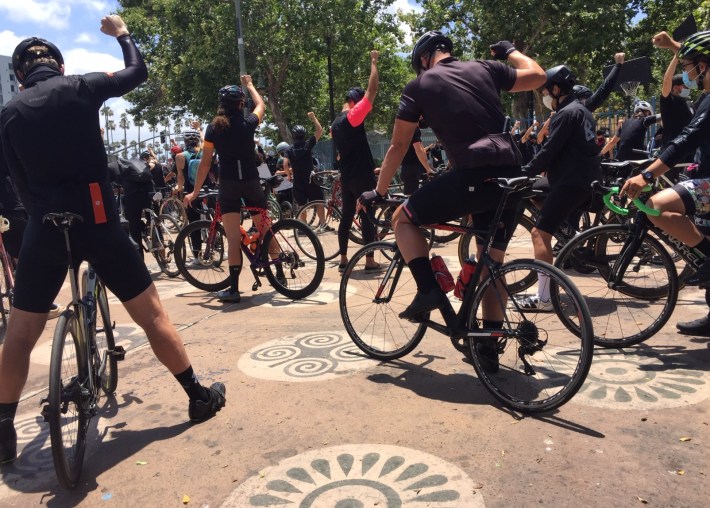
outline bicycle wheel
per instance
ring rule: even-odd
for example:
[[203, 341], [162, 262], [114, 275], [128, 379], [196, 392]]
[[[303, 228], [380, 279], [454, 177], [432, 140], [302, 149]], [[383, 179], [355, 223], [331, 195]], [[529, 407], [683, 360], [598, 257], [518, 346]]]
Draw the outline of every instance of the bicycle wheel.
[[79, 345], [77, 336], [79, 324], [76, 316], [72, 310], [65, 310], [58, 319], [53, 340], [50, 367], [49, 391], [46, 405], [43, 412], [50, 428], [51, 447], [55, 469], [59, 482], [64, 488], [73, 489], [77, 484], [82, 471], [86, 433], [89, 419], [86, 408], [87, 397], [82, 395], [82, 387], [86, 384], [88, 375], [86, 371], [84, 353]]
[[177, 223], [180, 230], [183, 227], [188, 223], [187, 216], [187, 212], [182, 200], [175, 197], [170, 197], [162, 202], [159, 213], [159, 215], [170, 215]]
[[205, 220], [192, 222], [182, 229], [176, 238], [174, 254], [177, 267], [185, 279], [193, 286], [204, 291], [212, 292], [221, 290], [229, 286], [229, 272], [227, 256], [228, 248], [226, 236], [223, 226], [217, 222], [212, 229], [212, 222]]
[[172, 216], [163, 214], [159, 216], [155, 219], [151, 233], [152, 235], [152, 253], [156, 260], [162, 272], [172, 278], [177, 277], [180, 273], [175, 260], [175, 250], [176, 240], [180, 230], [177, 222]]
[[[322, 246], [325, 260], [330, 260], [339, 255], [338, 230], [341, 220], [341, 213], [337, 208], [328, 206], [324, 201], [311, 201], [299, 210], [298, 215], [296, 219], [300, 220], [310, 227], [316, 234]], [[319, 207], [323, 207], [324, 220], [322, 223], [317, 213]], [[295, 240], [300, 241], [298, 235]]]
[[107, 296], [105, 287], [101, 284], [98, 284], [96, 294], [96, 317], [94, 325], [95, 327], [95, 340], [98, 364], [95, 363], [96, 373], [99, 385], [105, 394], [109, 395], [114, 393], [116, 389], [118, 380], [118, 374], [117, 359], [112, 355], [107, 352], [115, 350], [115, 343]]
[[[486, 298], [503, 312], [503, 324], [498, 337], [469, 340], [470, 352], [475, 370], [480, 380], [496, 399], [512, 409], [526, 413], [538, 413], [552, 410], [568, 402], [583, 385], [591, 365], [594, 347], [591, 317], [581, 293], [561, 271], [549, 264], [534, 260], [517, 260], [503, 265], [491, 276], [486, 277], [476, 291], [468, 318], [468, 330], [475, 330], [482, 318], [481, 310], [485, 292], [490, 291]], [[518, 280], [529, 271], [549, 277], [554, 311], [549, 313], [522, 311], [518, 303], [519, 296], [507, 290], [506, 279]], [[575, 323], [579, 334], [570, 334], [562, 318]], [[492, 354], [497, 356], [497, 362], [491, 359]]]
[[[665, 248], [653, 237], [646, 235], [633, 257], [619, 284], [609, 288], [609, 279], [615, 264], [619, 259], [631, 234], [629, 227], [622, 225], [606, 225], [593, 228], [579, 234], [559, 253], [555, 265], [562, 268], [586, 297], [593, 321], [595, 344], [605, 347], [625, 347], [642, 342], [659, 331], [671, 316], [678, 297], [678, 280], [675, 264]], [[577, 333], [576, 328], [572, 323], [568, 323], [571, 331]]]
[[266, 233], [261, 247], [260, 264], [269, 282], [275, 290], [289, 298], [300, 299], [307, 297], [317, 290], [323, 278], [325, 267], [325, 262], [322, 247], [316, 234], [305, 224], [295, 219], [283, 219], [271, 227]]
[[7, 328], [7, 322], [12, 304], [13, 289], [11, 286], [11, 281], [5, 275], [5, 272], [14, 270], [12, 266], [5, 266], [9, 259], [6, 253], [0, 252], [0, 270], [3, 270], [0, 274], [0, 319], [2, 323], [2, 330], [0, 330], [0, 345], [4, 340]]
[[[374, 242], [358, 250], [351, 258], [342, 276], [339, 292], [339, 307], [344, 326], [350, 337], [359, 349], [372, 358], [385, 361], [401, 358], [415, 349], [422, 339], [427, 329], [426, 325], [401, 319], [397, 316], [412, 302], [417, 290], [416, 284], [398, 249], [394, 243], [384, 242]], [[364, 269], [365, 256], [373, 253], [375, 261], [383, 268], [379, 271], [368, 271]]]
[[275, 197], [270, 193], [267, 199], [267, 213], [273, 223], [279, 221], [282, 217], [282, 213], [281, 208], [278, 202]]

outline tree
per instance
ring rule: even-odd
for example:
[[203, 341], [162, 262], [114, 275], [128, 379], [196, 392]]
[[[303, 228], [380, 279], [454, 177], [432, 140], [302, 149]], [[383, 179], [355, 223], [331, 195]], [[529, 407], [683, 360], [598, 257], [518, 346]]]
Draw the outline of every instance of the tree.
[[114, 113], [110, 107], [105, 105], [100, 109], [100, 113], [104, 116], [104, 127], [106, 138], [106, 143], [107, 147], [110, 144], [109, 139], [109, 129], [108, 124], [112, 117], [113, 117]]
[[109, 120], [106, 125], [107, 138], [107, 140], [109, 136], [108, 133], [110, 133], [110, 141], [109, 146], [113, 146], [114, 144], [113, 131], [115, 131], [116, 127], [115, 123], [113, 120]]
[[137, 135], [138, 139], [137, 140], [140, 145], [141, 141], [141, 127], [145, 126], [145, 121], [142, 116], [143, 115], [138, 114], [133, 116], [133, 123], [137, 128]]
[[[120, 117], [119, 124], [119, 128], [123, 129], [124, 135], [122, 142], [122, 146], [127, 147], [127, 131], [131, 125], [127, 112], [123, 112]], [[124, 157], [127, 156], [127, 152], [128, 151], [124, 150]]]

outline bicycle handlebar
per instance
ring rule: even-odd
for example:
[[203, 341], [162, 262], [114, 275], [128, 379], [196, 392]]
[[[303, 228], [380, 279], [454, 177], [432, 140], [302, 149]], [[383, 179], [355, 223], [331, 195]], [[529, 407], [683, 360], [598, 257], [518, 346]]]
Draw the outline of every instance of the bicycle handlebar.
[[[597, 192], [604, 192], [603, 201], [610, 210], [620, 215], [625, 216], [629, 214], [628, 208], [624, 208], [617, 205], [611, 201], [611, 197], [618, 194], [620, 190], [619, 186], [606, 187], [597, 181], [592, 183], [593, 189]], [[656, 210], [645, 205], [639, 198], [632, 199], [632, 201], [638, 210], [650, 216], [658, 216], [661, 214], [660, 210]], [[642, 190], [642, 192], [647, 192], [653, 189], [651, 185], [647, 185]]]

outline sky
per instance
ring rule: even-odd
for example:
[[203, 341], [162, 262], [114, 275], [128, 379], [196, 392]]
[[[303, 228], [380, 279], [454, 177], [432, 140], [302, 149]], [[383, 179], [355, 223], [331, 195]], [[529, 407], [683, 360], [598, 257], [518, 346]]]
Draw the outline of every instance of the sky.
[[[58, 46], [65, 59], [66, 74], [80, 74], [99, 71], [117, 71], [124, 67], [120, 47], [113, 37], [107, 36], [100, 32], [100, 21], [102, 17], [117, 10], [119, 2], [104, 0], [0, 0], [0, 55], [10, 56], [16, 46], [22, 39], [32, 36], [36, 36], [49, 40]], [[396, 0], [390, 10], [395, 12], [399, 9], [406, 11], [421, 10], [416, 0]], [[124, 99], [115, 99], [108, 102], [117, 118], [130, 106]], [[132, 128], [128, 134], [129, 140], [136, 138], [137, 134]]]

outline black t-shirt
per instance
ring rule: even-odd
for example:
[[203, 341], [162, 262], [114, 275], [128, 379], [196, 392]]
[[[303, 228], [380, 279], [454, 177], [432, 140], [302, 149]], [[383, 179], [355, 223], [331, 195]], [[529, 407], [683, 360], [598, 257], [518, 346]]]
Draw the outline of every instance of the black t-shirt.
[[443, 163], [443, 152], [442, 145], [438, 142], [428, 150], [431, 157], [433, 167], [437, 167]]
[[258, 173], [255, 154], [254, 133], [259, 124], [259, 119], [254, 113], [247, 116], [237, 115], [229, 117], [230, 126], [221, 132], [216, 132], [212, 124], [207, 127], [205, 135], [205, 141], [213, 144], [219, 157], [220, 165], [220, 178], [227, 180], [247, 180], [258, 178]]
[[695, 105], [695, 114], [681, 134], [674, 138], [659, 157], [667, 166], [671, 167], [678, 163], [683, 161], [686, 155], [695, 152], [695, 161], [699, 166], [696, 172], [698, 178], [710, 178], [710, 95], [704, 93]]
[[488, 135], [502, 132], [505, 124], [505, 114], [501, 104], [500, 90], [509, 90], [514, 86], [517, 75], [515, 70], [505, 64], [494, 61], [481, 61], [461, 62], [452, 57], [438, 61], [437, 65], [423, 73], [407, 84], [401, 96], [397, 118], [410, 122], [418, 122], [421, 115], [445, 147], [446, 153], [454, 168], [472, 167], [469, 146], [474, 142]]
[[341, 173], [341, 179], [342, 183], [355, 182], [374, 182], [374, 174], [375, 164], [366, 135], [365, 122], [353, 127], [347, 117], [349, 111], [343, 111], [336, 117], [331, 126], [332, 139], [340, 156], [339, 165]]
[[657, 121], [656, 116], [647, 116], [647, 117], [627, 119], [623, 124], [617, 134], [619, 138], [619, 146], [617, 154], [618, 161], [635, 160], [640, 158], [632, 153], [634, 149], [641, 150], [645, 150], [644, 143], [646, 132], [648, 127]]
[[295, 141], [285, 152], [285, 158], [288, 158], [293, 171], [293, 184], [295, 188], [302, 189], [308, 186], [313, 167], [312, 149], [317, 143], [315, 136], [311, 136], [307, 141]]
[[667, 147], [670, 143], [688, 124], [693, 116], [693, 109], [690, 102], [687, 99], [671, 94], [666, 97], [661, 96], [660, 101], [660, 111], [663, 124], [663, 129], [662, 148]]
[[405, 155], [402, 161], [402, 166], [421, 166], [420, 162], [415, 149], [414, 144], [421, 141], [421, 130], [417, 127], [414, 132], [413, 137], [408, 150]]

